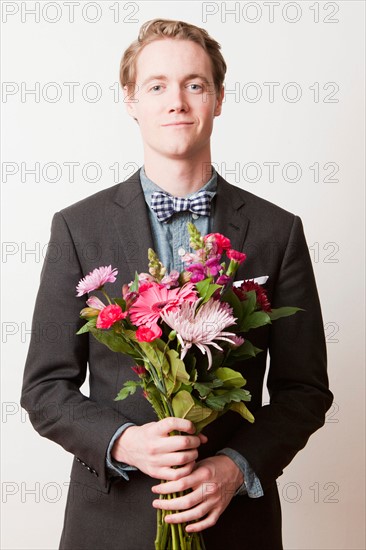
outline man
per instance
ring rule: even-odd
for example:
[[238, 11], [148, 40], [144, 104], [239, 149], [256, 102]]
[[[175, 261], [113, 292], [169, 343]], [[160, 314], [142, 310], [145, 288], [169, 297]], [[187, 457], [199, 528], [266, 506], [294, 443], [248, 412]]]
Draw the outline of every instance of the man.
[[[180, 511], [167, 519], [171, 522], [191, 522], [186, 531], [203, 531], [207, 549], [274, 550], [282, 549], [281, 516], [276, 479], [316, 429], [323, 425], [326, 412], [332, 401], [326, 373], [326, 355], [321, 313], [311, 264], [300, 218], [264, 200], [228, 184], [211, 166], [210, 141], [214, 118], [221, 114], [226, 66], [217, 43], [202, 29], [179, 21], [155, 20], [143, 24], [138, 38], [126, 51], [121, 61], [121, 78], [127, 110], [140, 127], [144, 148], [144, 166], [123, 183], [93, 195], [57, 213], [53, 220], [51, 242], [65, 252], [56, 263], [50, 255], [45, 258], [34, 316], [35, 323], [59, 322], [61, 336], [57, 342], [32, 338], [26, 365], [21, 402], [39, 433], [55, 441], [75, 455], [60, 547], [65, 550], [146, 550], [154, 547], [156, 507]], [[182, 268], [181, 259], [188, 247], [186, 221], [193, 221], [202, 233], [221, 232], [231, 239], [233, 248], [247, 252], [247, 260], [238, 271], [237, 279], [268, 275], [267, 292], [272, 306], [295, 305], [306, 311], [254, 332], [250, 340], [265, 352], [235, 367], [243, 373], [252, 396], [251, 409], [256, 419], [253, 425], [229, 412], [205, 429], [205, 435], [195, 436], [193, 426], [188, 420], [171, 418], [157, 422], [149, 404], [138, 394], [121, 403], [112, 401], [125, 381], [131, 378], [131, 360], [106, 348], [87, 335], [75, 336], [75, 321], [85, 301], [74, 297], [73, 290], [79, 279], [99, 265], [113, 264], [120, 271], [114, 289], [133, 279], [135, 271], [147, 271], [147, 247], [155, 248], [168, 269]], [[210, 216], [180, 210], [161, 221], [153, 193], [164, 192], [173, 197], [191, 198], [203, 191], [211, 206]], [[267, 350], [271, 358], [267, 384], [272, 402], [262, 407], [262, 392]], [[172, 493], [191, 488], [191, 492], [180, 499], [158, 500], [159, 491]], [[84, 256], [83, 249], [92, 242], [100, 252], [97, 264]], [[88, 363], [90, 374], [90, 398], [78, 391], [85, 378]], [[170, 437], [172, 430], [180, 430], [184, 435]], [[55, 405], [58, 416], [46, 414]], [[160, 487], [159, 479], [168, 480]]]

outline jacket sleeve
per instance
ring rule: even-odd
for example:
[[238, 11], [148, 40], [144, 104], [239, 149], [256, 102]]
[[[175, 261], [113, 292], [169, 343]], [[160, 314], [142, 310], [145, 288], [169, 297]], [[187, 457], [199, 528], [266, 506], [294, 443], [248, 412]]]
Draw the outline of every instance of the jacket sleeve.
[[80, 388], [85, 380], [89, 353], [89, 334], [76, 335], [77, 331], [84, 322], [79, 319], [79, 314], [85, 303], [85, 298], [76, 298], [75, 288], [77, 283], [83, 275], [76, 248], [62, 213], [55, 213], [52, 223], [51, 236], [42, 270], [32, 323], [32, 335], [25, 367], [21, 397], [21, 406], [28, 411], [31, 422], [40, 435], [54, 441], [76, 456], [76, 460], [83, 465], [97, 478], [102, 490], [108, 489], [110, 480], [106, 466], [106, 452], [110, 441], [117, 428], [130, 420], [105, 401], [95, 402], [81, 393]]
[[325, 414], [331, 405], [334, 396], [329, 390], [326, 363], [326, 348], [321, 310], [311, 261], [300, 218], [294, 215], [294, 220], [273, 292], [272, 307], [295, 306], [305, 309], [292, 316], [277, 320], [270, 327], [269, 347], [270, 363], [267, 383], [270, 399], [270, 403], [255, 411], [255, 424], [243, 423], [233, 436], [226, 444], [242, 454], [248, 461], [258, 477], [264, 490], [274, 483], [299, 450], [305, 446], [311, 434], [321, 427], [325, 421]]

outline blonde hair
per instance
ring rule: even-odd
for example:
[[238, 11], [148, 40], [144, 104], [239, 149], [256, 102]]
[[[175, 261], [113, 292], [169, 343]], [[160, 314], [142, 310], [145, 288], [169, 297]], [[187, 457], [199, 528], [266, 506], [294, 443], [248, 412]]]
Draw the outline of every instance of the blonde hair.
[[183, 21], [163, 19], [154, 19], [146, 22], [141, 26], [138, 37], [125, 51], [122, 57], [120, 65], [120, 82], [122, 87], [132, 88], [135, 84], [136, 74], [136, 61], [139, 54], [146, 45], [156, 40], [167, 38], [175, 38], [183, 40], [190, 40], [198, 44], [206, 51], [210, 58], [215, 89], [217, 96], [220, 94], [224, 80], [227, 66], [223, 57], [220, 51], [221, 47], [219, 43], [210, 36], [205, 29], [196, 26]]

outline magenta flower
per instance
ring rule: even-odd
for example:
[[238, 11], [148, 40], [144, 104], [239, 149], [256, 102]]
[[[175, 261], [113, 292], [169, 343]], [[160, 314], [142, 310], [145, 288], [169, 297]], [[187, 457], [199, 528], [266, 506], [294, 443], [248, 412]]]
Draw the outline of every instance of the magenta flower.
[[177, 310], [185, 301], [192, 302], [197, 299], [196, 292], [192, 283], [186, 283], [183, 287], [175, 289], [169, 289], [157, 283], [151, 283], [149, 287], [140, 292], [138, 298], [131, 307], [129, 311], [131, 322], [137, 326], [145, 325], [150, 328], [157, 323], [161, 316], [162, 312]]
[[216, 276], [219, 272], [221, 268], [220, 261], [220, 255], [215, 255], [206, 261], [205, 264], [207, 276]]
[[118, 272], [116, 268], [112, 269], [111, 265], [107, 266], [96, 268], [82, 279], [79, 282], [76, 288], [77, 292], [77, 296], [79, 297], [94, 290], [100, 289], [102, 287], [108, 282], [115, 282]]
[[120, 306], [111, 304], [107, 306], [102, 310], [100, 312], [97, 319], [96, 327], [100, 329], [108, 329], [119, 320], [123, 319], [127, 316], [127, 312], [123, 312]]
[[223, 274], [219, 276], [216, 281], [216, 284], [225, 286], [231, 281], [231, 277], [228, 276], [224, 274]]
[[186, 268], [186, 271], [192, 273], [190, 280], [192, 283], [196, 283], [206, 278], [205, 271], [205, 266], [201, 263], [194, 263], [196, 264], [192, 264]]

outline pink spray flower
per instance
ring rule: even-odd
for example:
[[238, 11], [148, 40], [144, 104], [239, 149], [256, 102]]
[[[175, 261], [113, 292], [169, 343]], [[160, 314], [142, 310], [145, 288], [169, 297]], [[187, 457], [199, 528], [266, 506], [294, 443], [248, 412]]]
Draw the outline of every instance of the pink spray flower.
[[139, 326], [136, 332], [136, 337], [138, 341], [143, 342], [151, 342], [158, 338], [162, 335], [162, 331], [160, 327], [156, 324], [153, 324], [150, 328], [146, 326]]
[[118, 272], [116, 268], [112, 269], [111, 265], [107, 266], [101, 267], [95, 269], [83, 278], [79, 282], [76, 288], [77, 292], [77, 296], [79, 297], [94, 290], [100, 289], [102, 287], [108, 282], [112, 283], [115, 282]]
[[186, 283], [183, 287], [174, 289], [169, 289], [157, 283], [152, 283], [151, 286], [140, 293], [138, 298], [131, 307], [129, 311], [131, 322], [137, 326], [144, 325], [151, 328], [152, 325], [157, 323], [163, 311], [164, 312], [178, 309], [185, 301], [192, 302], [197, 299], [196, 292], [192, 283]]
[[230, 249], [226, 251], [226, 253], [229, 259], [235, 261], [235, 262], [240, 264], [244, 262], [246, 258], [246, 254], [245, 254], [233, 249]]
[[97, 319], [96, 327], [100, 329], [108, 329], [119, 320], [123, 319], [127, 316], [127, 312], [123, 312], [120, 306], [111, 304], [107, 306], [102, 310], [100, 312]]

